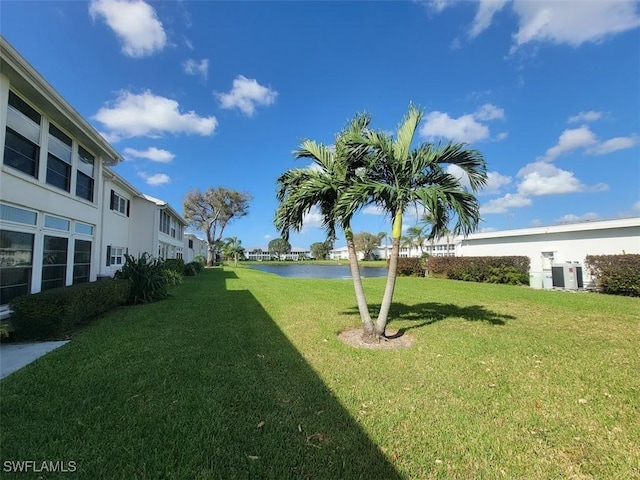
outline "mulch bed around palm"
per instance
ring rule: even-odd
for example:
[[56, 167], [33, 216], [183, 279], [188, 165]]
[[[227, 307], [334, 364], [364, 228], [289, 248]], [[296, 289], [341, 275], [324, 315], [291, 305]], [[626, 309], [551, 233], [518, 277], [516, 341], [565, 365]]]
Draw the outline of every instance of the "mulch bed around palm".
[[343, 330], [338, 334], [338, 338], [343, 342], [357, 348], [381, 349], [390, 350], [411, 347], [414, 341], [412, 336], [397, 330], [387, 330], [386, 333], [387, 338], [380, 341], [379, 342], [369, 343], [364, 342], [362, 338], [362, 328], [360, 327]]

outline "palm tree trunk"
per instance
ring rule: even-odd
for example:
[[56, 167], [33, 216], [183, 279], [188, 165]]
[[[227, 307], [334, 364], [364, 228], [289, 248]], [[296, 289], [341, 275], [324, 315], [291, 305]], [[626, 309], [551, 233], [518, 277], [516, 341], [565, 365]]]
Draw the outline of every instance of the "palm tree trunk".
[[392, 234], [392, 248], [387, 277], [387, 280], [381, 306], [375, 327], [375, 332], [378, 339], [384, 338], [389, 312], [393, 297], [397, 275], [397, 269], [400, 247], [400, 242], [402, 227], [402, 210], [398, 210], [395, 215]]
[[353, 282], [356, 299], [360, 316], [363, 323], [363, 341], [372, 342], [376, 338], [374, 330], [374, 326], [369, 312], [359, 270], [357, 255], [353, 238], [353, 234], [350, 228], [345, 228], [345, 232], [351, 275]]

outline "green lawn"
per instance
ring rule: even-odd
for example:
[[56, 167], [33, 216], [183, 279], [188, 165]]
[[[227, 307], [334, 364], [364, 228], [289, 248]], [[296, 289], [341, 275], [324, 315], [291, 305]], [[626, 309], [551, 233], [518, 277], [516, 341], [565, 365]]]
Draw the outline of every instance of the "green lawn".
[[[76, 461], [78, 471], [58, 478], [193, 478], [460, 479], [640, 478], [640, 299], [588, 294], [538, 291], [527, 288], [414, 278], [398, 278], [391, 328], [403, 328], [416, 339], [411, 349], [391, 351], [356, 349], [338, 342], [336, 333], [359, 322], [350, 280], [290, 280], [245, 268], [210, 269], [172, 289], [172, 297], [156, 304], [123, 308], [105, 316], [61, 348], [0, 382], [1, 460]], [[385, 279], [364, 279], [370, 302], [380, 302]], [[2, 471], [3, 478], [18, 478]]]

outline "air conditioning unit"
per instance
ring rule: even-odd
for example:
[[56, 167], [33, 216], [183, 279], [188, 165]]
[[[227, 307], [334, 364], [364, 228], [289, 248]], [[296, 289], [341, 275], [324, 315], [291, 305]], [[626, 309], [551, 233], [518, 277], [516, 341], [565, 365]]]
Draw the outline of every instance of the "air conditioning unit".
[[577, 263], [569, 263], [557, 264], [552, 266], [552, 282], [554, 288], [561, 288], [567, 290], [577, 290], [583, 288], [583, 282], [582, 267]]

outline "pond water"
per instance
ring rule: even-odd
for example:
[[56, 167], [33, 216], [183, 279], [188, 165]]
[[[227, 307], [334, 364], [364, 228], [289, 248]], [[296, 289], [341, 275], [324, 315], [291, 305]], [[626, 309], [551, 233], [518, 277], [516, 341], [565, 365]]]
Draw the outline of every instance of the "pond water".
[[[284, 264], [252, 265], [249, 267], [255, 269], [285, 277], [312, 278], [351, 278], [349, 265], [325, 265], [297, 264], [286, 263]], [[361, 267], [360, 270], [362, 278], [377, 277], [383, 277], [387, 275], [387, 269], [384, 267]]]

